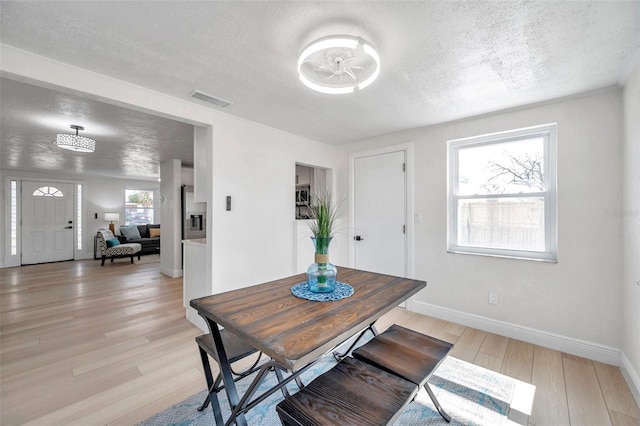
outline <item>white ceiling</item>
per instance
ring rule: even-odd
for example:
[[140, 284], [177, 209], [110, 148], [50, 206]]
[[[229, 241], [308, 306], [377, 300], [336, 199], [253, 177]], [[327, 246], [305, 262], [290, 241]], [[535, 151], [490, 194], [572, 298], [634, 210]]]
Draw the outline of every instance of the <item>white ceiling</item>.
[[[0, 42], [187, 100], [194, 88], [234, 103], [225, 112], [322, 142], [337, 145], [377, 135], [463, 118], [615, 85], [624, 77], [640, 47], [640, 1], [616, 2], [581, 2], [361, 1], [216, 1], [114, 2], [60, 1], [26, 2], [2, 1], [0, 11]], [[192, 164], [192, 126], [5, 79], [0, 82], [2, 153], [2, 168], [55, 170], [75, 168], [78, 173], [153, 178], [159, 175], [158, 163], [169, 158], [181, 158], [185, 164]], [[296, 74], [297, 56], [307, 43], [332, 33], [361, 36], [376, 46], [381, 57], [380, 79], [361, 92], [348, 95], [323, 95], [301, 85]], [[96, 138], [101, 154], [52, 159], [50, 142], [59, 130], [34, 117], [50, 115], [87, 128], [86, 136]], [[121, 160], [126, 156], [126, 145], [130, 147], [133, 164]], [[23, 145], [35, 143], [40, 147], [29, 150]]]

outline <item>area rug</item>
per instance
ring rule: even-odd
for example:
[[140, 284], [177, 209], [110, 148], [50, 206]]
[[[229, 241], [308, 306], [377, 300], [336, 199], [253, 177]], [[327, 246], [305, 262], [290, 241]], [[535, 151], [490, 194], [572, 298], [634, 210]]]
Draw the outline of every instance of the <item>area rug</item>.
[[[450, 425], [505, 426], [518, 424], [509, 419], [510, 404], [519, 381], [449, 356], [441, 364], [431, 377], [429, 383], [444, 409], [452, 418]], [[141, 422], [140, 426], [173, 425], [214, 425], [215, 421], [210, 406], [204, 412], [198, 412], [197, 408], [205, 398], [207, 391], [203, 391], [180, 403]], [[395, 424], [411, 426], [416, 425], [447, 425], [438, 413], [425, 390], [421, 389], [414, 401], [409, 404]], [[281, 426], [275, 407], [282, 399], [282, 395], [279, 391], [247, 413], [246, 418], [249, 425], [256, 426]], [[332, 357], [328, 356], [302, 375], [303, 382], [307, 383], [336, 364]], [[219, 396], [225, 420], [229, 415], [229, 411], [226, 396], [223, 390]], [[273, 374], [261, 385], [260, 389], [264, 390], [274, 385], [276, 378]], [[238, 389], [241, 395], [251, 381], [246, 379], [238, 383]], [[289, 384], [289, 391], [294, 394], [297, 390], [295, 384]]]

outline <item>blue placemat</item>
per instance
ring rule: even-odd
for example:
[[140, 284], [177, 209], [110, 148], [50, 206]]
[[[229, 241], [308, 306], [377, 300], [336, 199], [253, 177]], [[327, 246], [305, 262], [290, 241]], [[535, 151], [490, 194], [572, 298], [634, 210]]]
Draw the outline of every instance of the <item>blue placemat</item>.
[[309, 290], [307, 282], [301, 282], [290, 289], [293, 295], [299, 298], [315, 301], [335, 301], [350, 297], [354, 292], [353, 287], [348, 284], [341, 282], [337, 282], [334, 291], [329, 293], [314, 293]]

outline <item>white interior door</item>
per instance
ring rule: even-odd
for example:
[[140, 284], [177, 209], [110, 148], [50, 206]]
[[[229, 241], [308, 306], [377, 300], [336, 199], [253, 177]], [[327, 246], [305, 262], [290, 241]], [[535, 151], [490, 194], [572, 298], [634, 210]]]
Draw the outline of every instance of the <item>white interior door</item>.
[[22, 181], [22, 264], [31, 264], [70, 260], [74, 259], [73, 228], [73, 184], [53, 182], [51, 183]]
[[406, 276], [406, 235], [405, 231], [406, 203], [405, 150], [354, 158], [354, 257], [355, 267], [359, 269], [398, 276]]

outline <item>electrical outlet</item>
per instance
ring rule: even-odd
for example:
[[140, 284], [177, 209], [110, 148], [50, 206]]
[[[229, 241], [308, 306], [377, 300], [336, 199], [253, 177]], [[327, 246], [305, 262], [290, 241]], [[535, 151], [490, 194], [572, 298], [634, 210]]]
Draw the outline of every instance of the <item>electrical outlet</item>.
[[498, 294], [495, 292], [489, 292], [489, 304], [497, 305], [498, 303]]

